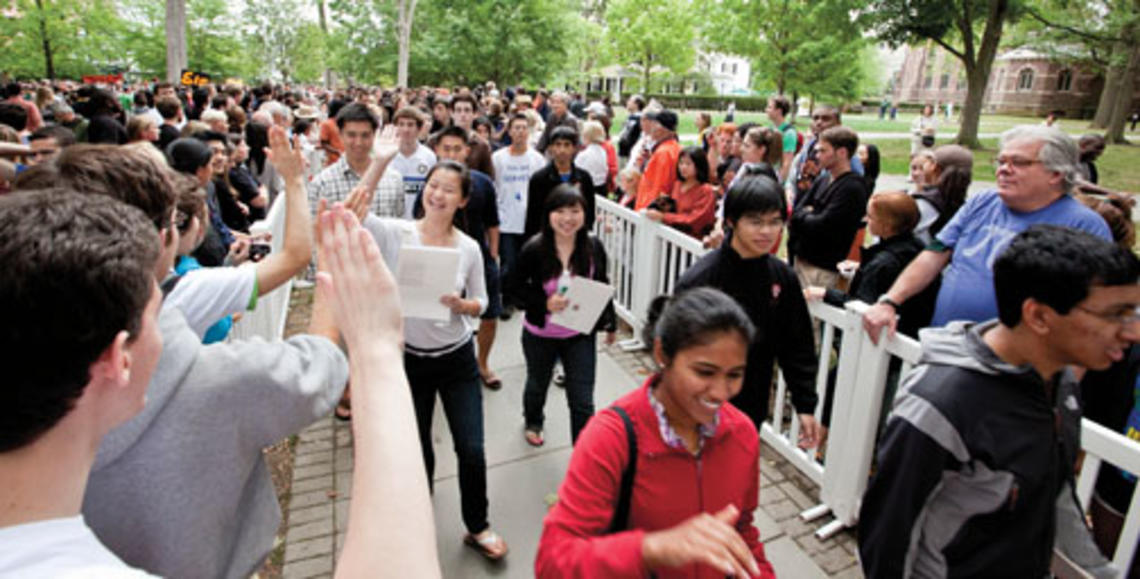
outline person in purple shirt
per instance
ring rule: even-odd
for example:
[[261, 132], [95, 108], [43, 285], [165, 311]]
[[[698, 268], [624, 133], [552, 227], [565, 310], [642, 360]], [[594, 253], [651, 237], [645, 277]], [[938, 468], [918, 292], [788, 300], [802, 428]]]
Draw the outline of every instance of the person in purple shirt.
[[997, 188], [971, 197], [928, 247], [902, 273], [890, 289], [863, 316], [863, 326], [875, 342], [884, 326], [893, 335], [899, 306], [925, 288], [942, 274], [942, 280], [931, 325], [937, 327], [954, 320], [984, 321], [996, 317], [997, 307], [993, 287], [992, 265], [996, 258], [1016, 235], [1034, 224], [1043, 223], [1068, 226], [1111, 241], [1110, 231], [1102, 218], [1070, 196], [1078, 176], [1079, 158], [1077, 143], [1060, 129], [1027, 124], [1002, 133], [1000, 154], [996, 159]]

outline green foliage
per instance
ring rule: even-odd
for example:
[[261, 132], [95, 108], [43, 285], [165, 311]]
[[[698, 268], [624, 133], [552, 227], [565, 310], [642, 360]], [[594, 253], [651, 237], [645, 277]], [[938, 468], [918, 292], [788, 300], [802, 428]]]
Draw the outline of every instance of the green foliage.
[[500, 84], [545, 82], [567, 64], [567, 47], [578, 40], [569, 34], [576, 29], [572, 20], [577, 17], [569, 0], [485, 0], [478, 2], [463, 0], [422, 0], [418, 5], [413, 28], [409, 83], [414, 86], [420, 84], [468, 84], [492, 80]]
[[[330, 67], [340, 75], [365, 84], [394, 83], [397, 60], [396, 6], [394, 2], [375, 0], [332, 0], [327, 4], [331, 23], [327, 46]], [[417, 8], [416, 26], [421, 25], [422, 8]]]
[[187, 21], [186, 39], [187, 43], [188, 69], [211, 74], [215, 79], [222, 80], [226, 77], [250, 77], [257, 71], [257, 63], [249, 55], [242, 45], [238, 20], [228, 7], [226, 0], [188, 0], [186, 9]]
[[39, 78], [48, 76], [45, 43], [46, 38], [56, 77], [77, 77], [84, 74], [101, 73], [123, 68], [124, 60], [121, 50], [124, 28], [117, 15], [114, 3], [108, 0], [16, 0], [10, 3], [12, 8], [10, 15], [0, 16], [0, 54], [4, 55], [0, 63], [0, 69], [18, 77], [30, 77]]
[[859, 96], [866, 77], [863, 68], [856, 65], [867, 43], [850, 16], [857, 5], [850, 0], [722, 0], [709, 5], [702, 32], [706, 43], [713, 49], [750, 58], [753, 66], [753, 86], [760, 90], [789, 94], [794, 93], [814, 95], [819, 99], [852, 100]]
[[286, 80], [316, 80], [324, 70], [324, 33], [316, 23], [302, 18], [303, 10], [301, 0], [246, 0], [242, 16], [250, 60], [261, 65], [257, 71], [271, 78]]
[[694, 47], [696, 36], [694, 6], [687, 0], [614, 0], [607, 8], [605, 19], [608, 25], [607, 34], [619, 61], [626, 63], [637, 63], [642, 67], [643, 91], [648, 92], [654, 67], [661, 67], [675, 74], [684, 74], [693, 65], [696, 51]]

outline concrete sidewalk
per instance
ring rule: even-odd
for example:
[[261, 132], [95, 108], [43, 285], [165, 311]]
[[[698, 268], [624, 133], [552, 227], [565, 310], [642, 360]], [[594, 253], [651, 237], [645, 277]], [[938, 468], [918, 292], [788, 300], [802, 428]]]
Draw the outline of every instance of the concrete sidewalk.
[[[568, 411], [563, 390], [552, 386], [547, 403], [546, 445], [535, 449], [524, 442], [521, 409], [525, 367], [521, 350], [521, 315], [501, 324], [491, 360], [504, 385], [497, 393], [484, 389], [485, 437], [491, 524], [509, 543], [511, 551], [504, 561], [491, 564], [461, 542], [464, 532], [460, 514], [456, 463], [446, 422], [438, 405], [433, 430], [437, 462], [433, 500], [440, 562], [445, 578], [505, 577], [530, 578], [544, 515], [564, 474], [571, 452]], [[348, 502], [351, 495], [352, 443], [350, 425], [329, 418], [321, 420], [302, 433], [297, 444], [283, 571], [285, 579], [331, 576], [347, 524]], [[855, 561], [853, 536], [847, 531], [823, 543], [812, 535], [816, 527], [799, 521], [798, 512], [817, 504], [818, 490], [766, 446], [762, 450], [760, 507], [754, 517], [769, 556], [780, 578], [862, 577]], [[625, 392], [640, 385], [648, 372], [646, 356], [600, 346], [595, 394], [596, 408], [603, 409]]]

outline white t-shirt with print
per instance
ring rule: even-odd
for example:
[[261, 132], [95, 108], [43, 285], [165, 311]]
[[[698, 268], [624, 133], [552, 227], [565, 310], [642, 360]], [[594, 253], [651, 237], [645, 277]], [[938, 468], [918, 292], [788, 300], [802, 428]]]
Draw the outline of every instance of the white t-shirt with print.
[[253, 309], [256, 305], [258, 291], [256, 281], [256, 265], [251, 264], [238, 267], [205, 267], [187, 272], [168, 295], [164, 299], [163, 308], [176, 308], [182, 312], [188, 324], [200, 338], [204, 337], [207, 330], [225, 316]]
[[0, 579], [38, 579], [42, 578], [91, 579], [140, 579], [154, 576], [128, 566], [103, 545], [98, 540], [81, 515], [71, 517], [52, 519], [0, 528]]
[[416, 197], [423, 188], [426, 182], [426, 176], [428, 172], [436, 163], [437, 157], [430, 149], [421, 144], [410, 156], [405, 156], [401, 153], [397, 153], [390, 163], [388, 168], [394, 170], [401, 175], [405, 197], [405, 219], [412, 219], [414, 205]]
[[522, 234], [525, 230], [528, 189], [531, 176], [545, 166], [547, 162], [541, 154], [529, 147], [523, 155], [513, 155], [508, 147], [493, 153], [492, 158], [495, 174], [495, 181], [501, 233]]

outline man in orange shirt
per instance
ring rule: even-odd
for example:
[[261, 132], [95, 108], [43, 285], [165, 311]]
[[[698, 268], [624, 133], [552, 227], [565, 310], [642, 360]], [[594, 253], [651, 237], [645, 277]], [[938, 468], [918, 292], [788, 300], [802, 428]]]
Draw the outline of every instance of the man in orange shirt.
[[344, 151], [344, 144], [338, 128], [336, 124], [336, 116], [345, 103], [337, 98], [329, 102], [328, 111], [328, 118], [320, 124], [319, 133], [320, 144], [325, 153], [325, 157], [324, 166], [327, 167], [337, 162]]
[[638, 187], [634, 210], [642, 210], [661, 195], [668, 195], [672, 190], [677, 178], [677, 165], [681, 150], [676, 133], [678, 117], [673, 111], [664, 110], [656, 112], [648, 113], [644, 116], [649, 122], [646, 128], [649, 137], [655, 144]]

